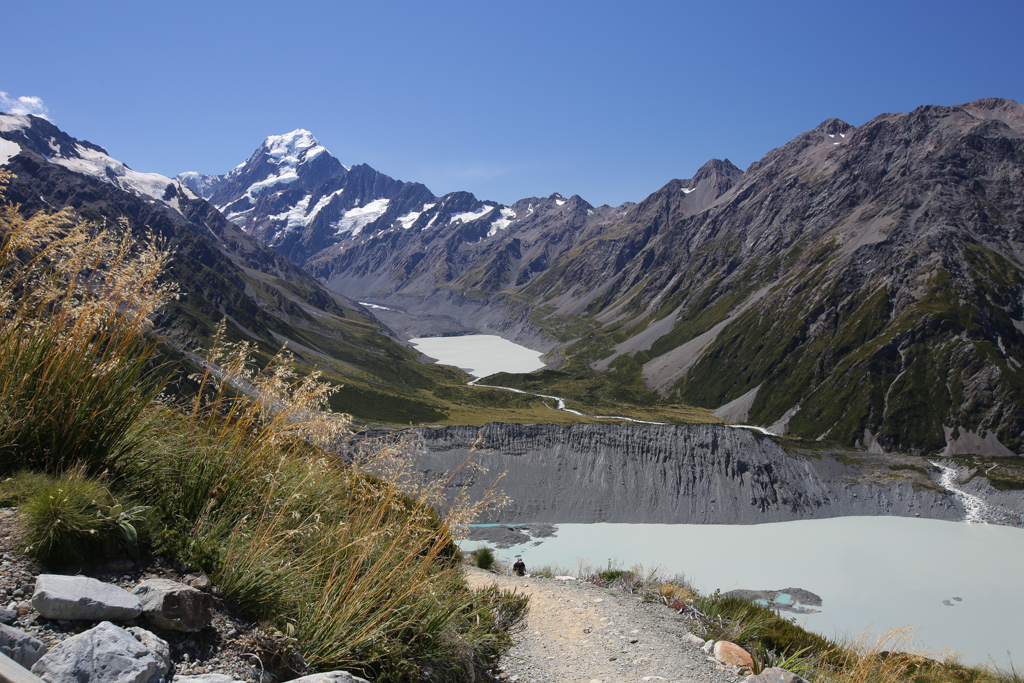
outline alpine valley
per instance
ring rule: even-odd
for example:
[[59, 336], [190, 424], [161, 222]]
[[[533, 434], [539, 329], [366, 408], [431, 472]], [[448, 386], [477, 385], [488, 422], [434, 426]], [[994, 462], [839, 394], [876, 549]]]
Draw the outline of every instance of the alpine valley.
[[[605, 425], [614, 438], [588, 428], [586, 440], [706, 440], [743, 496], [746, 490], [728, 463], [754, 452], [765, 492], [787, 456], [828, 462], [808, 469], [826, 479], [834, 473], [900, 494], [882, 499], [891, 513], [956, 518], [964, 507], [926, 460], [940, 457], [1005, 502], [1006, 523], [1020, 523], [1024, 480], [1024, 336], [1024, 107], [1010, 100], [988, 99], [953, 107], [923, 106], [909, 113], [882, 114], [858, 128], [831, 118], [742, 170], [727, 160], [711, 159], [687, 179], [674, 179], [637, 204], [594, 206], [578, 196], [529, 197], [507, 206], [460, 191], [438, 197], [422, 184], [397, 180], [365, 165], [345, 166], [304, 130], [268, 137], [249, 159], [224, 175], [137, 173], [95, 145], [72, 138], [42, 118], [0, 115], [0, 162], [17, 176], [7, 194], [25, 212], [70, 206], [96, 221], [126, 218], [135, 230], [151, 230], [173, 242], [178, 255], [172, 273], [187, 295], [164, 312], [157, 329], [179, 353], [210, 342], [217, 320], [226, 319], [231, 340], [251, 340], [265, 356], [287, 342], [300, 364], [344, 385], [331, 404], [367, 424], [441, 424], [609, 422], [550, 410], [537, 396], [466, 386], [463, 372], [427, 363], [403, 341], [420, 336], [492, 333], [547, 354], [548, 368], [528, 375], [495, 374], [484, 383], [564, 398], [589, 414], [614, 414], [667, 423], [747, 423], [775, 434], [725, 439], [731, 429], [711, 426], [678, 431]], [[531, 468], [541, 467], [548, 440], [573, 444], [578, 432], [560, 430], [555, 437], [530, 431]], [[799, 492], [820, 509], [843, 486], [814, 482], [815, 494]], [[460, 431], [426, 439], [444, 451], [474, 440]], [[518, 431], [491, 427], [497, 443]], [[764, 519], [801, 517], [796, 507]], [[576, 518], [601, 522], [601, 517], [573, 508]]]

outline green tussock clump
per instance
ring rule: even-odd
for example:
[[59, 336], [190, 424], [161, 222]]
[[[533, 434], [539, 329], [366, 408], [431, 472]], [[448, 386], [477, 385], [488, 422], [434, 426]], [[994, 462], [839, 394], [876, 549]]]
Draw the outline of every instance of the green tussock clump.
[[98, 479], [86, 477], [83, 467], [77, 467], [58, 476], [52, 476], [24, 472], [9, 480], [14, 486], [23, 485], [22, 492], [17, 501], [26, 520], [27, 532], [23, 540], [26, 553], [49, 566], [65, 567], [91, 560], [103, 555], [124, 554], [137, 560], [139, 553], [139, 529], [145, 530], [145, 514], [149, 507], [132, 505], [128, 500], [118, 501]]
[[473, 552], [473, 564], [480, 569], [489, 570], [495, 567], [496, 561], [494, 553], [492, 549], [486, 547], [482, 547]]
[[[261, 626], [251, 645], [270, 670], [284, 678], [308, 672], [345, 668], [376, 681], [472, 680], [493, 671], [527, 611], [523, 598], [494, 590], [473, 592], [465, 585], [455, 539], [481, 509], [502, 503], [496, 491], [481, 501], [445, 499], [446, 476], [425, 480], [410, 467], [416, 445], [401, 439], [349, 448], [350, 418], [327, 409], [337, 390], [317, 373], [300, 374], [286, 350], [272, 357], [244, 342], [228, 343], [226, 323], [213, 330], [208, 350], [188, 349], [163, 354], [150, 325], [151, 313], [175, 295], [162, 274], [173, 255], [153, 240], [137, 241], [125, 224], [108, 231], [81, 222], [69, 211], [23, 218], [15, 206], [0, 207], [0, 404], [0, 498], [20, 508], [27, 546], [47, 564], [58, 565], [154, 549], [207, 572]], [[156, 360], [175, 356], [196, 362], [187, 384], [195, 392], [168, 398], [160, 394], [170, 370]], [[0, 170], [0, 190], [10, 176]]]

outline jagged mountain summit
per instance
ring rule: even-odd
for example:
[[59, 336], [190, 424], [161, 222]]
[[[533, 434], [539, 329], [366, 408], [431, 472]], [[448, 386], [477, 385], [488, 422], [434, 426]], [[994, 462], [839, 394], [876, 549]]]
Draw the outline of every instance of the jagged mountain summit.
[[572, 318], [584, 334], [565, 340], [568, 355], [642, 381], [665, 396], [714, 409], [729, 420], [750, 422], [807, 439], [829, 439], [846, 445], [921, 452], [1010, 454], [1024, 449], [1024, 110], [1014, 101], [990, 99], [953, 107], [926, 106], [904, 114], [884, 114], [857, 128], [832, 118], [754, 163], [728, 191], [703, 210], [687, 216], [674, 211], [678, 196], [670, 184], [639, 204], [623, 221], [572, 253], [516, 294], [518, 301], [534, 307], [557, 305], [533, 320], [550, 331]]
[[494, 202], [484, 204], [468, 193], [455, 193], [442, 198], [436, 197], [421, 184], [398, 181], [380, 173], [366, 165], [346, 166], [328, 152], [309, 131], [298, 129], [290, 133], [268, 137], [250, 158], [225, 175], [212, 176], [191, 172], [180, 174], [177, 179], [214, 204], [229, 219], [251, 234], [300, 265], [328, 246], [387, 228], [411, 228], [472, 221], [498, 208]]
[[[180, 175], [175, 182], [130, 171], [94, 146], [51, 134], [16, 132], [10, 116], [0, 131], [0, 159], [25, 167], [47, 163], [46, 178], [73, 171], [136, 198], [133, 205], [180, 217], [195, 235], [210, 231], [222, 250], [234, 249], [283, 275], [295, 268], [249, 238], [257, 237], [285, 256], [331, 289], [376, 306], [374, 314], [402, 335], [491, 332], [552, 353], [561, 370], [530, 381], [576, 382], [604, 376], [627, 400], [698, 405], [730, 421], [760, 424], [771, 431], [863, 448], [935, 454], [980, 453], [1004, 456], [1024, 449], [1024, 107], [1010, 100], [988, 99], [953, 107], [923, 106], [909, 113], [884, 114], [858, 128], [831, 118], [741, 171], [727, 161], [710, 161], [689, 179], [673, 180], [638, 204], [596, 208], [578, 196], [529, 197], [506, 207], [459, 191], [438, 198], [422, 185], [395, 180], [365, 165], [346, 167], [304, 130], [269, 138], [248, 161], [223, 176]], [[237, 228], [198, 196], [207, 197], [243, 229]]]
[[[248, 160], [221, 177], [185, 172], [175, 178], [217, 206], [230, 220], [310, 272], [335, 291], [375, 305], [375, 314], [401, 333], [412, 335], [477, 331], [496, 332], [547, 350], [555, 344], [521, 316], [509, 319], [505, 307], [492, 308], [490, 299], [504, 291], [524, 286], [545, 271], [563, 255], [622, 219], [635, 205], [596, 207], [577, 196], [530, 197], [507, 206], [460, 191], [436, 197], [423, 184], [397, 181], [365, 165], [347, 167], [325, 150], [308, 131], [300, 130], [267, 138]], [[679, 189], [674, 213], [687, 216], [708, 207], [743, 174], [728, 161], [712, 160], [688, 181], [673, 181]]]
[[[122, 217], [139, 236], [149, 231], [166, 240], [176, 253], [167, 276], [176, 280], [185, 296], [168, 304], [156, 320], [159, 333], [175, 354], [209, 345], [218, 321], [227, 322], [226, 341], [248, 341], [264, 360], [288, 343], [301, 367], [321, 369], [330, 380], [345, 385], [332, 399], [332, 408], [366, 418], [405, 422], [411, 419], [437, 419], [443, 415], [421, 396], [420, 388], [431, 383], [424, 371], [436, 377], [437, 369], [419, 362], [417, 353], [401, 345], [362, 305], [326, 289], [290, 261], [241, 230], [185, 184], [158, 174], [136, 172], [97, 145], [68, 136], [45, 118], [0, 114], [0, 166], [15, 174], [4, 196], [27, 216], [35, 212], [70, 207], [88, 219], [114, 226]], [[313, 144], [304, 149], [308, 161]]]
[[[366, 167], [361, 173], [379, 180], [350, 193], [352, 170], [337, 163], [330, 180], [285, 183], [259, 199], [252, 214], [275, 220], [323, 206], [302, 233], [300, 252], [275, 246], [334, 290], [381, 306], [379, 316], [402, 333], [494, 332], [568, 359], [565, 368], [585, 366], [663, 396], [716, 410], [722, 418], [756, 423], [776, 432], [870, 448], [933, 453], [980, 452], [1003, 455], [1024, 449], [1024, 222], [1022, 218], [1024, 113], [1018, 103], [992, 98], [954, 107], [923, 107], [906, 114], [885, 114], [857, 128], [833, 118], [768, 154], [744, 172], [726, 161], [712, 160], [687, 180], [673, 180], [637, 205], [597, 208], [577, 197], [530, 198], [506, 207], [461, 193], [436, 198], [419, 185], [394, 181]], [[347, 203], [324, 217], [324, 238], [310, 230], [329, 205], [343, 196]], [[372, 213], [372, 221], [357, 223], [353, 211]], [[241, 185], [220, 202], [245, 195]], [[247, 164], [260, 163], [266, 144]]]

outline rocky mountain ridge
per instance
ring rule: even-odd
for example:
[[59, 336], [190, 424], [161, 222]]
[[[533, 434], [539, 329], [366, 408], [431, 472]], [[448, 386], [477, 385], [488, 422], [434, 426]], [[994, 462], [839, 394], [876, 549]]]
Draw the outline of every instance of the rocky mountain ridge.
[[[506, 206], [459, 191], [438, 198], [421, 184], [397, 181], [365, 165], [346, 166], [329, 154], [308, 131], [300, 129], [287, 134], [268, 137], [248, 160], [225, 175], [212, 176], [191, 172], [179, 174], [175, 179], [210, 201], [232, 221], [320, 279], [333, 290], [375, 305], [375, 315], [406, 336], [490, 331], [547, 350], [555, 343], [536, 328], [527, 316], [515, 314], [495, 301], [503, 292], [525, 286], [571, 250], [627, 216], [635, 205], [595, 207], [578, 196], [529, 197]], [[679, 195], [674, 215], [690, 215], [709, 206], [743, 174], [729, 161], [711, 160], [690, 179], [671, 183]]]
[[[727, 161], [711, 160], [689, 180], [673, 180], [637, 205], [594, 207], [578, 197], [530, 198], [506, 207], [461, 193], [435, 198], [424, 187], [334, 163], [328, 182], [314, 169], [323, 152], [295, 167], [298, 180], [271, 186], [252, 210], [252, 231], [300, 213], [309, 224], [292, 232], [296, 246], [275, 246], [335, 291], [378, 306], [374, 313], [402, 335], [492, 332], [576, 364], [574, 372], [615, 370], [617, 381], [646, 387], [664, 397], [718, 411], [717, 415], [809, 439], [826, 439], [846, 446], [927, 453], [1014, 453], [1024, 450], [1024, 266], [1021, 163], [1024, 110], [1014, 101], [990, 99], [953, 107], [924, 106], [910, 113], [882, 115], [857, 128], [837, 119], [827, 120], [741, 171]], [[288, 174], [267, 175], [270, 138], [247, 163], [227, 176], [246, 176], [257, 184]], [[214, 190], [224, 202], [245, 195], [241, 183], [229, 193], [223, 183]]]
[[334, 382], [347, 385], [333, 398], [332, 408], [369, 418], [404, 422], [419, 412], [419, 419], [436, 419], [442, 415], [419, 397], [419, 388], [433, 383], [422, 372], [435, 376], [438, 369], [419, 362], [417, 353], [406, 347], [361, 304], [327, 289], [290, 261], [245, 232], [183, 183], [158, 174], [136, 172], [92, 143], [74, 139], [43, 118], [0, 114], [0, 167], [15, 174], [5, 192], [5, 200], [17, 206], [24, 217], [39, 211], [70, 207], [87, 220], [114, 226], [123, 219], [140, 238], [149, 233], [166, 240], [176, 254], [167, 276], [178, 281], [184, 297], [169, 303], [155, 321], [161, 334], [178, 351], [190, 352], [199, 346], [209, 347], [219, 320], [227, 322], [226, 341], [249, 341], [267, 359], [287, 342], [301, 367], [321, 369]]
[[[568, 379], [604, 375], [642, 401], [682, 402], [715, 411], [721, 418], [758, 424], [774, 432], [861, 448], [931, 454], [1012, 454], [1024, 450], [1024, 218], [1022, 214], [1024, 114], [1016, 102], [991, 98], [955, 107], [925, 106], [906, 114], [884, 114], [858, 128], [831, 118], [741, 171], [726, 161], [710, 161], [689, 180], [673, 180], [639, 204], [597, 208], [578, 197], [529, 198], [506, 207], [462, 192], [436, 197], [422, 185], [394, 180], [365, 165], [348, 167], [332, 157], [306, 130], [269, 138], [249, 160], [224, 176], [181, 175], [166, 199], [141, 177], [107, 165], [106, 181], [134, 182], [151, 203], [195, 205], [188, 192], [207, 194], [251, 236], [257, 236], [336, 292], [373, 306], [373, 314], [403, 336], [492, 332], [547, 352]], [[77, 152], [83, 160], [102, 151], [85, 147]]]
[[[828, 438], [846, 445], [928, 452], [958, 452], [959, 438], [1000, 440], [994, 449], [1007, 454], [1022, 448], [1024, 377], [1018, 357], [1024, 354], [1024, 261], [1022, 257], [1024, 177], [1024, 108], [1007, 100], [984, 100], [957, 107], [923, 107], [908, 114], [886, 114], [856, 128], [833, 118], [754, 163], [737, 184], [706, 210], [677, 220], [670, 217], [665, 189], [644, 201], [630, 217], [518, 294], [536, 305], [558, 304], [547, 325], [575, 315], [589, 320], [591, 338], [572, 347], [601, 369], [620, 359], [662, 394], [710, 408], [727, 408], [735, 418], [812, 439]], [[606, 273], [606, 253], [620, 256], [613, 273]]]

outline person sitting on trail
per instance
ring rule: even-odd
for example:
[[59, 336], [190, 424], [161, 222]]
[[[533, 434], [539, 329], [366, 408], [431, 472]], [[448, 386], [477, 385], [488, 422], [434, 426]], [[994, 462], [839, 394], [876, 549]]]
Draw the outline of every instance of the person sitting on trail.
[[526, 566], [521, 558], [517, 558], [517, 559], [513, 566], [513, 570], [517, 576], [525, 576]]

